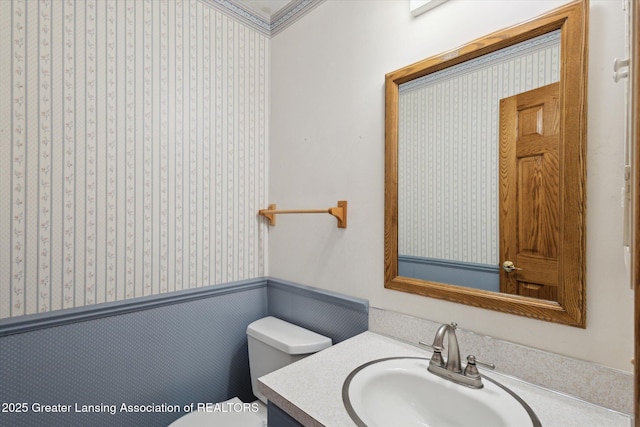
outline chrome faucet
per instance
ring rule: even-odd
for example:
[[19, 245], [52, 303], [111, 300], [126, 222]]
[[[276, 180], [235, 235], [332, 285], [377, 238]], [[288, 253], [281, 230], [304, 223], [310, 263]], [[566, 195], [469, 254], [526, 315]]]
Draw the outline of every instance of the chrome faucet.
[[[488, 363], [477, 361], [474, 355], [467, 356], [467, 365], [463, 371], [462, 367], [458, 342], [456, 334], [457, 324], [454, 322], [449, 325], [445, 324], [441, 325], [438, 329], [431, 345], [421, 341], [418, 343], [429, 348], [434, 351], [429, 364], [428, 370], [434, 374], [459, 384], [474, 388], [482, 388], [483, 386], [480, 373], [477, 368], [478, 364], [493, 370], [495, 365]], [[442, 353], [444, 349], [443, 344], [445, 335], [447, 335], [447, 352], [446, 361], [443, 357]]]

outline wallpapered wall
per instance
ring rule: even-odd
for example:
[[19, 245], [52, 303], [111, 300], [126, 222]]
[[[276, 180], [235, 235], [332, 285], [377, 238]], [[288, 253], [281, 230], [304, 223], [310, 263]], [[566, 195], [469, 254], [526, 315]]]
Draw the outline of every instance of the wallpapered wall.
[[0, 3], [0, 318], [69, 308], [263, 276], [265, 272], [266, 227], [257, 218], [257, 210], [266, 205], [268, 134], [268, 83], [269, 39], [197, 0], [13, 0]]
[[499, 265], [498, 180], [499, 103], [501, 99], [559, 81], [560, 60], [560, 31], [547, 34], [405, 84], [400, 86], [399, 117], [399, 254], [493, 265]]

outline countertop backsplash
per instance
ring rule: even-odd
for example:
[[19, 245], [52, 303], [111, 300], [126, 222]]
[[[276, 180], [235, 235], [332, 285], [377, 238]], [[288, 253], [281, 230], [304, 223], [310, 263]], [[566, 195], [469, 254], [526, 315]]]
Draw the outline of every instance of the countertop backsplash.
[[[494, 363], [497, 371], [532, 384], [572, 396], [603, 407], [629, 415], [633, 410], [633, 375], [622, 371], [597, 364], [568, 357], [494, 338], [465, 330], [463, 324], [457, 331], [461, 354], [463, 359], [469, 354], [474, 354], [478, 360]], [[430, 342], [440, 324], [432, 321], [370, 306], [369, 313], [369, 331], [388, 336], [417, 346], [420, 340]]]

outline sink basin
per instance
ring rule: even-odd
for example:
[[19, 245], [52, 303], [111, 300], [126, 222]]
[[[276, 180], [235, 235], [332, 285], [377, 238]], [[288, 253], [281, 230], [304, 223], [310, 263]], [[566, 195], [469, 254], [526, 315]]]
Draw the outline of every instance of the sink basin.
[[389, 426], [456, 427], [470, 426], [513, 427], [541, 427], [540, 422], [531, 408], [512, 391], [488, 377], [483, 376], [484, 387], [480, 389], [472, 389], [446, 380], [427, 371], [429, 359], [402, 357], [376, 360], [363, 365], [354, 370], [347, 378], [343, 386], [343, 399], [348, 412], [358, 426], [379, 427]]

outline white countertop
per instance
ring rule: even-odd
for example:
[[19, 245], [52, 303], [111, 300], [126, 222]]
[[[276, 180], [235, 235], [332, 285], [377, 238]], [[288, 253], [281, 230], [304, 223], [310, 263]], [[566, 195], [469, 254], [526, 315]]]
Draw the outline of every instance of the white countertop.
[[[355, 425], [347, 412], [342, 399], [342, 389], [344, 381], [351, 371], [363, 364], [380, 358], [404, 356], [415, 357], [430, 357], [430, 352], [385, 336], [370, 332], [365, 332], [352, 338], [262, 377], [258, 381], [258, 389], [271, 401], [305, 426], [346, 427]], [[630, 418], [625, 415], [523, 382], [495, 372], [488, 372], [480, 368], [482, 373], [502, 383], [520, 396], [534, 411], [544, 427], [630, 427]]]

